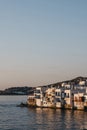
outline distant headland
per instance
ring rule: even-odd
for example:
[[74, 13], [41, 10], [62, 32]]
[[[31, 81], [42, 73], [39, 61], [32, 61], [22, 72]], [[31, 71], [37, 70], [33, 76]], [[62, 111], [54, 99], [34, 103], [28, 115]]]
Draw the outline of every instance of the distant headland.
[[36, 87], [31, 87], [26, 86], [22, 87], [11, 87], [4, 90], [0, 90], [0, 95], [29, 95], [33, 93], [35, 88]]
[[[32, 87], [24, 86], [22, 87], [11, 87], [4, 90], [0, 90], [0, 95], [30, 95], [34, 93], [36, 87]], [[46, 85], [44, 86], [44, 85], [40, 87], [49, 87], [52, 85], [53, 86], [58, 85], [56, 86], [60, 86], [64, 83], [75, 85], [79, 83], [79, 81], [83, 81], [87, 81], [87, 77], [84, 77], [81, 76], [77, 77], [73, 79], [59, 82], [51, 84]], [[87, 82], [85, 82], [85, 83], [86, 83]]]

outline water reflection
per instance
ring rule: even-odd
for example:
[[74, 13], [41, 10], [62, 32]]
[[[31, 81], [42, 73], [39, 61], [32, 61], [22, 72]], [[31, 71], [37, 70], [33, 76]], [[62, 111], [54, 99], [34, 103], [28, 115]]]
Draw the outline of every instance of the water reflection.
[[16, 104], [18, 104], [23, 100], [27, 101], [26, 100], [26, 97], [22, 96], [21, 97], [17, 96], [1, 96], [0, 99], [0, 130], [65, 130], [69, 129], [72, 130], [87, 129], [87, 112], [81, 111], [77, 111], [65, 110], [55, 109], [57, 110], [52, 109], [44, 108], [46, 109], [34, 108], [24, 108], [16, 107]]
[[57, 110], [45, 108], [44, 109], [38, 108], [35, 109], [29, 109], [29, 113], [31, 110], [34, 114], [33, 117], [34, 115], [32, 126], [33, 127], [37, 129], [38, 127], [38, 130], [46, 129], [47, 130], [59, 130], [72, 129], [70, 130], [77, 129], [87, 129], [87, 112], [81, 111], [77, 111], [65, 110], [55, 109]]

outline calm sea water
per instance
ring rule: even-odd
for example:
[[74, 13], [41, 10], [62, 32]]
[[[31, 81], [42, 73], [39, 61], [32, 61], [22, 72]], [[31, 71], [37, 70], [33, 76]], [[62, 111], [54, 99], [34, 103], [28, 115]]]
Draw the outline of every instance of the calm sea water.
[[27, 96], [0, 96], [0, 130], [65, 130], [69, 129], [72, 130], [77, 129], [75, 130], [83, 129], [87, 129], [87, 112], [81, 111], [61, 110], [59, 109], [55, 110], [53, 109], [49, 109], [31, 108], [24, 108], [16, 107], [16, 105], [21, 103], [22, 102], [26, 102]]

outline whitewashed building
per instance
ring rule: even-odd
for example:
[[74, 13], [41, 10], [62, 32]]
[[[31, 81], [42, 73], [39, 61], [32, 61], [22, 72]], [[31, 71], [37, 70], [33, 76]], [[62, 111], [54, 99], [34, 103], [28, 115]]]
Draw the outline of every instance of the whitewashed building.
[[73, 109], [77, 109], [84, 110], [82, 109], [87, 108], [87, 86], [85, 86], [85, 82], [84, 81], [80, 81], [79, 84], [75, 85], [73, 85], [69, 83], [63, 83], [59, 86], [55, 85], [53, 87], [53, 85], [42, 87], [37, 87], [35, 91], [33, 96], [29, 96], [28, 99], [28, 104], [31, 105], [32, 105], [32, 104], [37, 106], [38, 107], [43, 107], [58, 108]]

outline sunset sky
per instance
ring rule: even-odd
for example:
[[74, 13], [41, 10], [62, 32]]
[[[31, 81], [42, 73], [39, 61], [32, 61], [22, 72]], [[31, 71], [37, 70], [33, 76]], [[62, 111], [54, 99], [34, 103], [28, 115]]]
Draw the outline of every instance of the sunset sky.
[[0, 89], [4, 89], [9, 87], [20, 86], [38, 86], [53, 83], [60, 81], [74, 78], [78, 76], [87, 76], [87, 0], [0, 0]]

